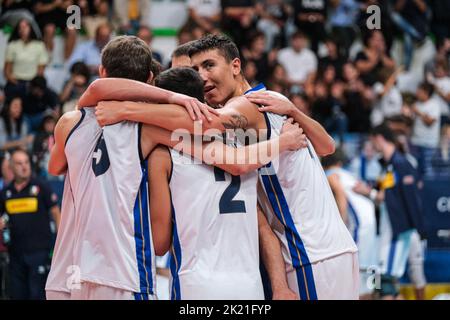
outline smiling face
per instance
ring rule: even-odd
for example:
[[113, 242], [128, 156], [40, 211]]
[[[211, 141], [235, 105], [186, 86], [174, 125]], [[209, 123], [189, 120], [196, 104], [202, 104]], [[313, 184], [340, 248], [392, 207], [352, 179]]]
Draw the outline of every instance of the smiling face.
[[238, 57], [228, 62], [218, 49], [210, 49], [212, 50], [203, 51], [191, 56], [191, 62], [194, 69], [198, 71], [204, 83], [204, 87], [205, 99], [209, 104], [214, 105], [225, 104], [228, 100], [234, 96], [238, 86], [238, 77], [241, 71], [241, 63]]

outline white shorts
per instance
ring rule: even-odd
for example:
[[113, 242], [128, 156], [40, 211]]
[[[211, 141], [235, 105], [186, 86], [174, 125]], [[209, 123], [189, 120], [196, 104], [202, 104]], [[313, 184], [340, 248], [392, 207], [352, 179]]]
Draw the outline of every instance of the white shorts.
[[345, 253], [334, 257], [320, 261], [296, 270], [287, 273], [289, 287], [297, 293], [302, 300], [359, 300], [359, 272], [358, 253]]
[[154, 296], [143, 295], [117, 288], [101, 285], [94, 283], [87, 282], [83, 282], [78, 289], [76, 288], [72, 289], [70, 293], [68, 292], [55, 291], [47, 290], [46, 293], [47, 300], [153, 300]]

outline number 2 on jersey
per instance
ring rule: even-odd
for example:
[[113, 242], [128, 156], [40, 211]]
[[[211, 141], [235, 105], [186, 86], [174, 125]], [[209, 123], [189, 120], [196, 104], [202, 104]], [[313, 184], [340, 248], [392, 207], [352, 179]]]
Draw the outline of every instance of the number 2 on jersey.
[[[245, 213], [246, 211], [245, 202], [242, 200], [232, 200], [236, 196], [240, 189], [241, 181], [239, 176], [231, 176], [231, 182], [229, 186], [225, 190], [219, 202], [219, 208], [220, 214], [239, 213]], [[222, 169], [215, 167], [214, 169], [215, 181], [220, 182], [226, 181], [225, 177], [225, 173]]]

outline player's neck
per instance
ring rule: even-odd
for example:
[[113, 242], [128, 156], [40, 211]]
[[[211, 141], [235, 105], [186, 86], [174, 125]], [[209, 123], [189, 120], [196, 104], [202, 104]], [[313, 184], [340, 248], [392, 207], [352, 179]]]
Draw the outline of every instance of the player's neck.
[[234, 97], [236, 97], [244, 95], [245, 93], [246, 92], [252, 88], [245, 78], [241, 75], [237, 78], [238, 84], [234, 93]]

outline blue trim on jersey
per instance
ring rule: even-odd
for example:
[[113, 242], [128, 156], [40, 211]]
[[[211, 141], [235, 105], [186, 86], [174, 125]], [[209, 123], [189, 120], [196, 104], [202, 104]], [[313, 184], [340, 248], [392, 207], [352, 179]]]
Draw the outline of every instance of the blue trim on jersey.
[[181, 296], [180, 283], [178, 274], [181, 267], [182, 259], [181, 251], [181, 247], [178, 235], [176, 223], [176, 216], [175, 211], [172, 200], [172, 196], [170, 192], [170, 197], [172, 212], [172, 221], [173, 225], [172, 236], [173, 236], [170, 260], [170, 268], [172, 279], [171, 300], [181, 300]]
[[352, 237], [356, 244], [358, 241], [358, 232], [360, 224], [360, 223], [355, 210], [349, 200], [348, 203], [348, 210], [353, 219], [355, 223], [355, 228], [354, 228]]
[[[293, 221], [292, 216], [281, 186], [276, 175], [265, 175], [261, 174], [266, 193], [273, 209], [278, 219], [285, 226], [285, 232], [288, 244], [293, 266], [296, 270], [300, 299], [305, 300], [317, 300], [317, 296], [311, 264], [307, 255], [306, 250], [299, 234]], [[264, 168], [268, 174], [267, 168], [271, 163]]]
[[139, 275], [139, 282], [140, 292], [134, 298], [144, 298], [154, 294], [153, 287], [152, 260], [151, 248], [149, 215], [148, 190], [148, 178], [147, 165], [148, 161], [144, 161], [142, 168], [142, 178], [140, 186], [133, 211], [134, 215], [135, 239], [137, 264]]
[[81, 124], [85, 117], [86, 113], [85, 109], [83, 108], [79, 111], [81, 112], [81, 116], [79, 120], [76, 125], [72, 128], [67, 137], [65, 142], [65, 146], [66, 146], [69, 139], [74, 132]]
[[387, 273], [389, 276], [392, 272], [395, 257], [396, 247], [396, 238], [393, 238], [391, 242], [391, 247], [390, 247], [388, 259], [387, 264]]
[[266, 88], [264, 84], [263, 83], [259, 83], [258, 85], [248, 90], [243, 94], [246, 94], [252, 92], [261, 91], [266, 90]]

